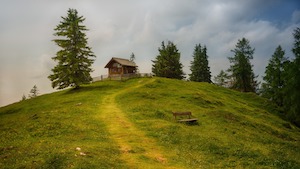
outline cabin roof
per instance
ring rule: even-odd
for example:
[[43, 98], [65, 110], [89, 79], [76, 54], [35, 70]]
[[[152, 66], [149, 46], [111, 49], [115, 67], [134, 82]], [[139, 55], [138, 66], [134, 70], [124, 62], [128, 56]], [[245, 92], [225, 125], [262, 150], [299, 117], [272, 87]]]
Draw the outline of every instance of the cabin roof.
[[118, 63], [123, 66], [138, 67], [135, 63], [127, 59], [120, 58], [114, 57], [107, 63], [108, 64], [104, 67], [107, 68], [109, 68], [110, 64], [114, 61]]

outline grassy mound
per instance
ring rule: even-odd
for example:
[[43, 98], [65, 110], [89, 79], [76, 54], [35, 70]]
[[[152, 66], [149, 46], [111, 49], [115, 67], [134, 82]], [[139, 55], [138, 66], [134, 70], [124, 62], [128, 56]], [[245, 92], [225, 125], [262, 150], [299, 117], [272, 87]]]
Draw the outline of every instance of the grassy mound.
[[[287, 122], [272, 114], [273, 109], [269, 102], [262, 98], [251, 93], [242, 93], [222, 88], [206, 83], [184, 82], [178, 80], [162, 79], [157, 79], [154, 83], [149, 84], [118, 97], [119, 105], [126, 110], [127, 114], [132, 121], [143, 130], [147, 132], [147, 135], [154, 138], [169, 152], [173, 155], [173, 162], [181, 163], [186, 167], [198, 168], [200, 166], [229, 168], [234, 167], [250, 167], [259, 168], [263, 167], [292, 168], [296, 168], [300, 167], [300, 137], [299, 129], [292, 126]], [[176, 123], [171, 113], [173, 111], [191, 111], [194, 116], [198, 118], [198, 124], [193, 124], [189, 125]]]
[[[118, 107], [129, 120], [130, 124], [144, 133], [146, 137], [156, 141], [157, 146], [161, 148], [161, 152], [167, 152], [167, 163], [178, 168], [209, 168], [213, 167], [230, 168], [234, 167], [251, 168], [300, 168], [300, 130], [274, 114], [276, 111], [268, 101], [251, 93], [241, 93], [205, 83], [198, 83], [160, 78], [148, 79], [131, 79], [125, 82], [107, 81], [94, 83], [77, 90], [67, 90], [41, 96], [0, 108], [0, 168], [129, 168], [127, 161], [121, 158], [123, 152], [113, 138], [112, 133], [107, 130], [109, 119], [103, 121], [103, 117], [111, 112], [101, 109], [103, 105], [103, 99], [110, 95], [120, 92], [115, 99]], [[172, 115], [171, 111], [191, 111], [194, 116], [199, 119], [197, 124], [176, 123]], [[141, 85], [141, 81], [149, 83]], [[134, 154], [138, 150], [131, 150]]]

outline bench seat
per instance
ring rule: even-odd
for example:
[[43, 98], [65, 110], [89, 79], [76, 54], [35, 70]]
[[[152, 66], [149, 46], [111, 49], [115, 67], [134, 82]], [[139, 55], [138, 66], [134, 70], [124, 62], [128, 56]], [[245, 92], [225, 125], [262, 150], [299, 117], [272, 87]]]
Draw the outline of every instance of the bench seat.
[[[172, 113], [174, 117], [177, 122], [194, 122], [198, 120], [197, 118], [191, 118], [192, 115], [191, 112], [172, 112]], [[182, 119], [177, 119], [177, 116], [186, 116], [186, 118]]]

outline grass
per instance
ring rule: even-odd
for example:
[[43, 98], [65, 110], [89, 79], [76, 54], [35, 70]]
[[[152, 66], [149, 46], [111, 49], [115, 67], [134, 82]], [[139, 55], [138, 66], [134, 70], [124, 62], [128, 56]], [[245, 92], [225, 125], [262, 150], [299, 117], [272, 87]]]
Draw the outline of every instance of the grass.
[[[45, 95], [8, 106], [0, 109], [0, 129], [0, 166], [4, 168], [100, 168], [108, 168], [115, 167], [117, 168], [125, 166], [124, 162], [119, 158], [120, 153], [118, 148], [109, 137], [110, 133], [106, 130], [106, 126], [94, 117], [103, 112], [99, 111], [99, 107], [102, 97], [111, 91], [119, 88], [119, 82], [105, 82], [100, 84], [96, 83], [85, 87], [77, 91], [68, 90], [51, 94]], [[87, 154], [84, 156], [80, 155], [80, 152], [75, 149], [80, 146], [82, 153]]]
[[[253, 94], [249, 93], [241, 93], [204, 83], [184, 82], [178, 80], [162, 79], [158, 78], [155, 82], [136, 89], [136, 90], [119, 95], [118, 102], [124, 110], [133, 123], [146, 132], [146, 135], [157, 140], [158, 144], [174, 155], [171, 163], [181, 163], [184, 167], [197, 168], [201, 166], [204, 168], [219, 167], [224, 168], [250, 168], [300, 168], [300, 162], [299, 129], [284, 121], [272, 113], [273, 107], [268, 101]], [[194, 125], [179, 124], [174, 122], [171, 111], [191, 111], [193, 115], [199, 119], [198, 124]]]
[[[0, 108], [0, 168], [300, 168], [300, 129], [278, 117], [276, 108], [266, 100], [251, 93], [241, 93], [209, 84], [190, 82], [160, 78], [139, 78], [123, 82], [115, 81], [106, 81], [94, 83], [83, 87], [78, 90], [67, 90], [41, 96]], [[175, 123], [171, 111], [191, 111], [194, 117], [199, 119], [197, 124]], [[78, 146], [82, 150], [75, 150]]]
[[145, 136], [144, 132], [135, 127], [126, 116], [116, 103], [114, 98], [121, 93], [125, 93], [129, 90], [132, 90], [144, 84], [145, 79], [139, 81], [140, 84], [133, 87], [117, 91], [112, 94], [106, 96], [103, 100], [102, 107], [102, 111], [110, 113], [104, 113], [100, 115], [100, 120], [106, 122], [107, 129], [111, 135], [111, 139], [115, 141], [122, 153], [120, 158], [126, 161], [129, 168], [135, 168], [137, 167], [142, 168], [151, 166], [151, 168], [168, 168], [172, 167], [166, 164], [166, 159], [160, 149], [155, 143], [155, 140], [149, 138]]

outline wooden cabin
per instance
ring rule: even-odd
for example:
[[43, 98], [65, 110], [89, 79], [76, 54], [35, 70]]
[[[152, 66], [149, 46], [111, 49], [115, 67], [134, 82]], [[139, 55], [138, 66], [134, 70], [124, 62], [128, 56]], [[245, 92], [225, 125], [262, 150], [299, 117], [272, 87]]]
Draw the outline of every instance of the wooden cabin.
[[107, 64], [105, 67], [106, 68], [108, 68], [108, 76], [109, 78], [116, 77], [126, 77], [135, 76], [137, 72], [137, 68], [138, 66], [133, 62], [127, 59], [113, 57]]

